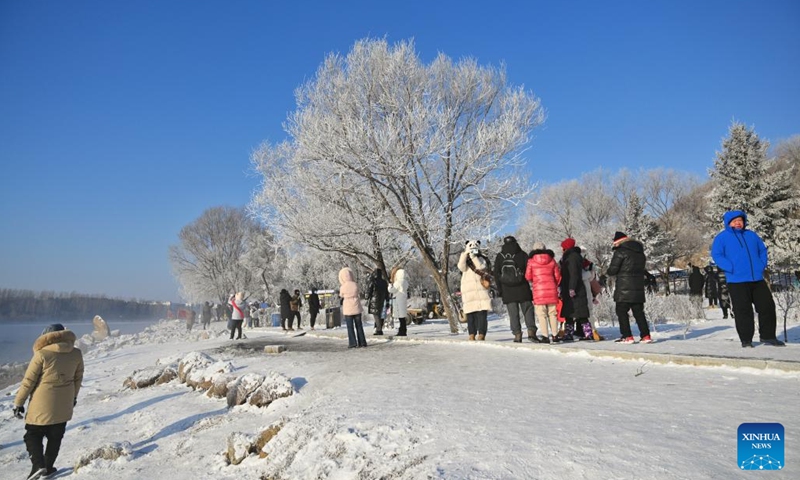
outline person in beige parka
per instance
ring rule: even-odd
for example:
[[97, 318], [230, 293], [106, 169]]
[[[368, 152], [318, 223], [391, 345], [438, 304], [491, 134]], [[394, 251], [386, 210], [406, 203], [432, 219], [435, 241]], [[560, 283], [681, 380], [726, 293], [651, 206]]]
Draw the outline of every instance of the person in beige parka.
[[[32, 464], [32, 468], [29, 479], [41, 478], [57, 471], [54, 466], [66, 427], [66, 423], [71, 420], [84, 373], [84, 365], [81, 351], [73, 346], [77, 338], [72, 331], [66, 330], [59, 324], [54, 324], [47, 327], [33, 345], [33, 355], [14, 401], [14, 414], [20, 418], [25, 411], [24, 404], [29, 399], [28, 410], [25, 416], [25, 430], [24, 441]], [[43, 445], [43, 439], [47, 437], [47, 446], [45, 451]]]

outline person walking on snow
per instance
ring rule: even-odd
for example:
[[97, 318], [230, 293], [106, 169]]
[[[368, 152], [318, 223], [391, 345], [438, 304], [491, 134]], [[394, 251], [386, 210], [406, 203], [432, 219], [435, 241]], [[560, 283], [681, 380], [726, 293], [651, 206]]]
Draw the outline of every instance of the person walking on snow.
[[725, 274], [734, 314], [736, 329], [743, 348], [751, 347], [755, 329], [753, 305], [758, 313], [760, 341], [766, 345], [785, 346], [785, 344], [776, 338], [776, 307], [769, 287], [764, 278], [764, 271], [768, 264], [768, 254], [766, 246], [758, 234], [747, 228], [747, 217], [744, 211], [734, 210], [723, 214], [724, 229], [714, 237], [711, 249], [711, 255], [715, 263]]
[[319, 296], [315, 287], [311, 287], [311, 293], [308, 299], [308, 303], [310, 318], [310, 329], [315, 331], [315, 326], [316, 318], [321, 308]]
[[407, 312], [408, 290], [408, 283], [406, 279], [406, 273], [404, 269], [395, 267], [390, 278], [390, 283], [387, 288], [388, 292], [393, 295], [392, 314], [394, 318], [399, 320], [399, 326], [397, 336], [407, 336]]
[[207, 328], [211, 321], [212, 315], [212, 308], [210, 302], [206, 301], [203, 306], [201, 313], [201, 322], [203, 330]]
[[529, 340], [535, 343], [539, 343], [536, 333], [536, 328], [534, 317], [533, 299], [530, 285], [525, 278], [528, 256], [520, 247], [514, 236], [506, 236], [503, 241], [503, 245], [496, 257], [494, 269], [494, 277], [502, 299], [507, 308], [511, 330], [514, 336], [514, 342], [518, 343], [522, 342], [521, 318], [524, 318]]
[[[293, 323], [293, 315], [290, 304], [291, 300], [291, 296], [287, 289], [282, 289], [279, 294], [280, 311], [281, 321], [281, 326], [283, 331], [295, 331], [292, 327]], [[287, 327], [287, 321], [288, 323], [288, 330]]]
[[[587, 304], [589, 311], [589, 320], [592, 330], [592, 338], [596, 341], [603, 341], [605, 338], [599, 334], [597, 320], [593, 313], [594, 306], [599, 304], [599, 299], [597, 298], [601, 292], [601, 288], [597, 279], [593, 263], [584, 255], [582, 266], [582, 279], [587, 296]], [[647, 284], [647, 277], [645, 277], [645, 284]], [[585, 252], [585, 249], [581, 250]]]
[[[292, 317], [297, 319], [297, 329], [302, 331], [302, 323], [300, 310], [303, 304], [302, 300], [302, 296], [299, 290], [295, 288], [294, 294], [291, 298], [290, 302], [290, 306]], [[290, 323], [291, 326], [291, 320]]]
[[[25, 416], [25, 430], [24, 440], [32, 465], [32, 469], [27, 479], [36, 479], [54, 474], [57, 470], [54, 466], [66, 428], [67, 422], [72, 419], [73, 411], [81, 387], [84, 371], [84, 365], [81, 351], [73, 346], [77, 336], [71, 331], [67, 330], [60, 324], [52, 324], [44, 329], [33, 345], [33, 355], [14, 400], [14, 414], [20, 419], [25, 412], [24, 404], [29, 399], [28, 410]], [[48, 439], [46, 449], [42, 446], [44, 438]]]
[[535, 315], [539, 324], [539, 330], [542, 334], [540, 342], [554, 344], [558, 339], [558, 314], [557, 310], [558, 296], [558, 286], [561, 280], [560, 270], [553, 251], [546, 249], [545, 243], [537, 242], [533, 244], [533, 249], [530, 253], [525, 275], [526, 279], [531, 282]]
[[631, 310], [638, 326], [642, 344], [652, 342], [644, 310], [645, 296], [644, 273], [646, 269], [646, 258], [642, 244], [635, 240], [628, 238], [626, 234], [618, 231], [614, 236], [612, 249], [614, 253], [607, 271], [607, 275], [616, 277], [616, 287], [614, 291], [614, 298], [621, 336], [617, 342], [628, 344], [636, 343], [631, 331], [629, 313]]

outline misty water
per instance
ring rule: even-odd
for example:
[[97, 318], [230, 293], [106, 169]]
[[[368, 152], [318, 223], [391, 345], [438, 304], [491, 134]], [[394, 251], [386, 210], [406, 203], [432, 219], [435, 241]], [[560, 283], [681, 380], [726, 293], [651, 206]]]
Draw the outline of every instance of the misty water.
[[[65, 328], [74, 332], [78, 338], [93, 331], [94, 327], [91, 319], [86, 320], [62, 321], [55, 319], [47, 320], [33, 320], [24, 322], [18, 321], [8, 321], [0, 322], [0, 365], [4, 364], [30, 361], [34, 341], [39, 337], [46, 326], [53, 323], [61, 323]], [[142, 332], [147, 326], [157, 323], [158, 319], [122, 320], [116, 321], [104, 318], [111, 330], [119, 330], [121, 334], [130, 334]]]

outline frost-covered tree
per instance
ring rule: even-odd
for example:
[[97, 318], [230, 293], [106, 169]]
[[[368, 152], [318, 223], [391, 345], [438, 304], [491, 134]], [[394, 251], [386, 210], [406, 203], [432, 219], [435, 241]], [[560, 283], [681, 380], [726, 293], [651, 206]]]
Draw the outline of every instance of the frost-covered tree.
[[[303, 243], [318, 243], [317, 229], [346, 243], [355, 232], [363, 254], [371, 240], [383, 247], [384, 240], [406, 241], [419, 255], [441, 293], [452, 331], [457, 332], [459, 327], [447, 285], [452, 247], [460, 248], [465, 237], [491, 234], [529, 193], [532, 186], [524, 174], [522, 153], [533, 129], [543, 122], [544, 114], [538, 99], [524, 89], [509, 87], [504, 69], [480, 66], [472, 58], [455, 62], [441, 53], [429, 64], [423, 64], [410, 41], [391, 46], [384, 40], [363, 39], [346, 55], [328, 55], [313, 79], [296, 90], [297, 110], [291, 114], [285, 126], [291, 139], [277, 145], [264, 144], [253, 156], [253, 163], [266, 180], [251, 207], [260, 215], [285, 227], [301, 213], [314, 217], [308, 221], [319, 226], [305, 229]], [[272, 189], [278, 189], [282, 200], [276, 204]], [[308, 194], [310, 188], [320, 189], [316, 195]], [[310, 202], [314, 208], [305, 208], [301, 203]], [[304, 171], [302, 179], [292, 176]]]
[[705, 233], [705, 224], [702, 218], [703, 210], [703, 203], [694, 201], [699, 181], [695, 176], [684, 172], [662, 169], [644, 171], [640, 176], [642, 199], [645, 205], [645, 211], [652, 219], [662, 236], [652, 244], [653, 263], [657, 265], [662, 276], [666, 276], [671, 268], [676, 262], [689, 259], [699, 251], [705, 251], [708, 239]]
[[624, 219], [624, 226], [625, 232], [628, 236], [637, 240], [642, 243], [647, 260], [649, 266], [662, 270], [669, 257], [668, 253], [672, 247], [672, 242], [668, 238], [659, 228], [655, 221], [648, 215], [644, 211], [644, 204], [640, 196], [635, 191], [630, 194]]
[[259, 278], [244, 262], [252, 238], [265, 234], [262, 228], [255, 220], [248, 216], [243, 208], [225, 207], [215, 207], [205, 210], [198, 219], [180, 229], [178, 244], [170, 246], [169, 257], [173, 272], [181, 287], [182, 295], [191, 302], [199, 302], [212, 299], [222, 302], [226, 301], [229, 295], [237, 291], [245, 291], [251, 294], [260, 291]]
[[729, 136], [722, 141], [722, 150], [717, 153], [713, 168], [709, 172], [714, 184], [710, 197], [710, 221], [721, 228], [722, 215], [728, 210], [744, 210], [748, 216], [748, 227], [760, 235], [770, 250], [771, 262], [781, 264], [787, 260], [787, 250], [797, 242], [798, 229], [793, 214], [798, 209], [798, 198], [790, 186], [791, 170], [781, 169], [770, 171], [767, 156], [769, 142], [761, 140], [753, 128], [747, 128], [743, 123], [733, 122], [729, 129]]

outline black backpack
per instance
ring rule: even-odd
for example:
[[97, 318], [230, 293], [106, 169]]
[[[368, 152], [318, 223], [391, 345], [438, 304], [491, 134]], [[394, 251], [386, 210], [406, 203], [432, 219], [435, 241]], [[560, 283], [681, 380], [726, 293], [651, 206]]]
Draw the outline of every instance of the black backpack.
[[505, 285], [518, 285], [524, 282], [525, 280], [523, 272], [516, 266], [515, 259], [515, 254], [511, 253], [501, 253], [502, 261], [500, 271], [500, 282]]

